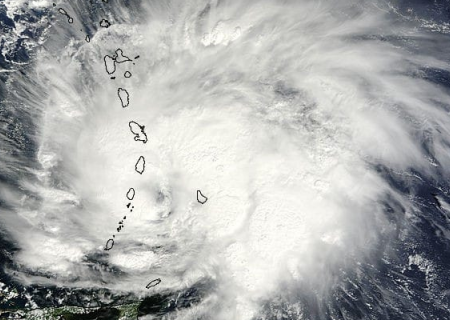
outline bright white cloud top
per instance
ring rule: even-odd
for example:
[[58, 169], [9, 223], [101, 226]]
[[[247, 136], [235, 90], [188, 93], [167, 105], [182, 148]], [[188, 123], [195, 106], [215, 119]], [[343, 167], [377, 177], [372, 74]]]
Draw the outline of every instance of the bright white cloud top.
[[[156, 278], [162, 279], [152, 292], [178, 291], [205, 282], [211, 285], [197, 306], [177, 313], [174, 319], [271, 319], [267, 305], [278, 299], [285, 299], [291, 316], [299, 320], [309, 311], [289, 299], [298, 294], [325, 300], [346, 281], [344, 275], [380, 259], [392, 249], [400, 228], [406, 233], [423, 208], [394, 182], [415, 183], [414, 172], [423, 179], [438, 180], [448, 176], [450, 160], [449, 90], [427, 77], [429, 69], [449, 74], [448, 35], [411, 27], [411, 23], [398, 16], [384, 3], [353, 1], [143, 1], [139, 13], [111, 2], [110, 28], [99, 28], [86, 43], [84, 32], [73, 38], [84, 18], [82, 6], [63, 6], [75, 21], [70, 27], [62, 17], [47, 33], [47, 40], [36, 54], [33, 79], [15, 79], [31, 92], [22, 97], [37, 128], [32, 137], [37, 147], [37, 158], [25, 175], [17, 176], [17, 188], [2, 187], [2, 197], [9, 201], [9, 210], [0, 217], [2, 224], [20, 249], [13, 258], [21, 268], [13, 276], [25, 283], [109, 289], [118, 294], [131, 293], [141, 297], [150, 294], [145, 285]], [[119, 47], [128, 58], [140, 55], [139, 59], [115, 64], [117, 78], [112, 80], [105, 69], [104, 56], [113, 56]], [[16, 160], [5, 153], [1, 166], [13, 176]], [[133, 213], [127, 207], [127, 191], [134, 187]], [[116, 235], [112, 250], [103, 250], [112, 233]], [[142, 133], [140, 125], [145, 126], [145, 144], [133, 137]], [[197, 201], [197, 189], [209, 200], [202, 205]], [[135, 174], [143, 163], [136, 163], [141, 155], [145, 160], [145, 171]], [[125, 221], [123, 231], [115, 232], [119, 220]], [[121, 76], [128, 70], [133, 76], [128, 78]], [[139, 124], [133, 131], [129, 121]]]

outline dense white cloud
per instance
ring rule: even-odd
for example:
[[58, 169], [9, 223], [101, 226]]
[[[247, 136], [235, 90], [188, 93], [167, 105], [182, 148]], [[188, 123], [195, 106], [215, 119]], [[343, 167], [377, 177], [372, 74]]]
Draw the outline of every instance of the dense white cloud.
[[[179, 317], [189, 319], [212, 311], [218, 319], [250, 319], [259, 312], [261, 302], [282, 289], [286, 280], [294, 287], [309, 283], [324, 295], [334, 285], [338, 268], [351, 267], [371, 254], [373, 247], [394, 228], [386, 217], [384, 203], [389, 195], [408, 210], [414, 205], [390, 187], [373, 166], [380, 165], [402, 172], [414, 168], [432, 176], [438, 161], [447, 173], [450, 118], [442, 105], [449, 101], [447, 91], [417, 76], [423, 68], [449, 69], [449, 65], [431, 53], [424, 56], [410, 50], [400, 37], [422, 38], [437, 41], [438, 35], [408, 33], [389, 13], [369, 4], [349, 1], [305, 1], [273, 1], [169, 2], [163, 6], [147, 5], [148, 21], [133, 24], [133, 20], [98, 31], [89, 43], [72, 42], [55, 57], [53, 52], [41, 51], [35, 66], [47, 95], [39, 104], [38, 136], [40, 169], [34, 172], [38, 182], [20, 181], [24, 188], [37, 194], [40, 200], [32, 203], [25, 197], [3, 221], [23, 250], [14, 258], [21, 266], [50, 275], [50, 281], [70, 286], [99, 286], [145, 294], [145, 282], [159, 276], [163, 281], [156, 289], [179, 289], [205, 278], [213, 279], [217, 288], [198, 308]], [[101, 259], [127, 273], [119, 278], [104, 270], [99, 274], [88, 267], [87, 256], [104, 253], [103, 246], [116, 233], [115, 246]], [[138, 60], [117, 65], [118, 78], [111, 81], [103, 66], [103, 55], [113, 54], [118, 47], [129, 57], [140, 55]], [[148, 143], [135, 142], [127, 124], [132, 120], [145, 125]], [[123, 110], [116, 93], [119, 86], [130, 93], [130, 106]], [[125, 195], [130, 187], [136, 188], [133, 213], [129, 213]], [[133, 168], [140, 155], [146, 158], [146, 170], [141, 176]], [[209, 199], [203, 206], [196, 202], [196, 192], [199, 188]], [[424, 149], [424, 133], [430, 137], [432, 160]], [[117, 224], [126, 214], [125, 228], [117, 235]], [[20, 276], [32, 282], [45, 281], [25, 273]], [[120, 76], [127, 70], [134, 75], [128, 79]], [[398, 37], [398, 42], [382, 40]]]

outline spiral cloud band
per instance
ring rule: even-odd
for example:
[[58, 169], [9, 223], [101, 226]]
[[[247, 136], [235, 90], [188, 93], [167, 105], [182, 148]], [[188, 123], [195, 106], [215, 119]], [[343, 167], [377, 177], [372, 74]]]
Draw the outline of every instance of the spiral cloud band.
[[[175, 294], [192, 290], [194, 298], [189, 306], [179, 306], [166, 312], [170, 319], [419, 319], [444, 318], [449, 315], [444, 262], [420, 245], [429, 225], [435, 228], [433, 243], [448, 247], [450, 210], [446, 196], [450, 164], [449, 55], [450, 39], [443, 24], [434, 24], [430, 17], [420, 16], [401, 2], [337, 0], [253, 1], [103, 1], [55, 2], [64, 14], [47, 1], [5, 1], [9, 16], [25, 7], [44, 13], [39, 22], [23, 22], [22, 28], [32, 28], [41, 34], [29, 51], [33, 52], [25, 66], [14, 62], [4, 83], [3, 115], [12, 121], [2, 127], [0, 198], [3, 210], [0, 219], [3, 237], [14, 246], [3, 272], [21, 285], [110, 291], [113, 296], [131, 296], [138, 299], [155, 294]], [[424, 288], [410, 288], [413, 271], [424, 275]], [[425, 309], [419, 296], [426, 295], [434, 307]]]

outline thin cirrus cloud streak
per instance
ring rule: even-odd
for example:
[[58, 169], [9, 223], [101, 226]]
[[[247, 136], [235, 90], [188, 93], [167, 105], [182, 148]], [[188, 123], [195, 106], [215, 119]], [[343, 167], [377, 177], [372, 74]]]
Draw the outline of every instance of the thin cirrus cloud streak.
[[[371, 255], [379, 242], [388, 239], [395, 227], [385, 211], [386, 200], [398, 202], [407, 213], [417, 210], [409, 199], [394, 189], [376, 168], [382, 166], [401, 173], [413, 168], [433, 178], [438, 167], [447, 175], [450, 119], [444, 106], [449, 97], [448, 92], [421, 76], [425, 67], [449, 71], [449, 64], [437, 54], [416, 52], [409, 41], [437, 41], [439, 36], [417, 32], [404, 40], [405, 27], [391, 13], [366, 3], [357, 5], [347, 1], [304, 1], [294, 2], [169, 2], [165, 5], [145, 4], [148, 19], [134, 24], [132, 18], [99, 31], [88, 42], [62, 47], [58, 60], [44, 47], [37, 55], [35, 66], [39, 84], [45, 88], [45, 99], [27, 102], [39, 116], [36, 133], [38, 167], [31, 170], [34, 179], [21, 178], [20, 186], [35, 197], [22, 197], [3, 186], [2, 196], [10, 200], [11, 209], [2, 223], [20, 248], [13, 260], [24, 269], [17, 277], [26, 283], [47, 283], [80, 287], [101, 287], [143, 295], [148, 291], [142, 283], [158, 277], [163, 280], [154, 290], [177, 290], [209, 278], [215, 287], [196, 308], [197, 315], [214, 312], [216, 319], [250, 319], [260, 312], [261, 302], [279, 293], [288, 282], [289, 289], [312, 287], [324, 297], [339, 280], [335, 273], [341, 268], [356, 268], [357, 262]], [[111, 54], [119, 47], [129, 56], [140, 55], [140, 59], [128, 65], [133, 77], [111, 81], [104, 68], [102, 55]], [[128, 214], [124, 230], [116, 237], [114, 248], [104, 254], [104, 245], [126, 211], [126, 191], [132, 186], [136, 191], [133, 214]], [[148, 142], [136, 142], [128, 129], [129, 120], [145, 125]], [[122, 109], [116, 93], [120, 85], [130, 93], [129, 108]], [[132, 170], [141, 154], [147, 161], [142, 177]], [[198, 188], [205, 192], [209, 201], [202, 206], [195, 201]], [[58, 34], [47, 47], [59, 46]], [[96, 255], [103, 265], [88, 258]], [[119, 64], [120, 73], [129, 70]], [[118, 276], [110, 268], [123, 271]]]

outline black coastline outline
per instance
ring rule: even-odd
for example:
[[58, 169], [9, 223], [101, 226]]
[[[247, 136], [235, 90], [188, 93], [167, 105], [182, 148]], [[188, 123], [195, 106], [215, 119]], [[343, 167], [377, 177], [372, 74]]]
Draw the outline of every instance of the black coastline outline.
[[106, 19], [102, 19], [99, 23], [101, 27], [105, 28], [109, 28], [111, 25], [111, 23]]
[[[119, 98], [121, 102], [122, 107], [125, 108], [129, 106], [129, 94], [127, 90], [123, 88], [118, 88], [118, 89], [117, 93]], [[124, 92], [126, 99], [126, 104], [125, 101], [123, 99], [122, 95], [121, 97], [121, 92]]]
[[160, 278], [156, 278], [158, 279], [155, 279], [150, 282], [146, 285], [146, 288], [149, 289], [156, 286], [161, 283], [161, 279]]
[[131, 201], [132, 200], [134, 199], [135, 193], [136, 193], [134, 188], [131, 187], [131, 189], [130, 187], [126, 194], [127, 199]]
[[115, 55], [114, 55], [116, 63], [130, 62], [132, 61], [129, 57], [124, 55], [123, 52], [124, 51], [120, 48], [119, 48], [115, 51]]
[[[105, 55], [104, 58], [104, 63], [106, 71], [109, 75], [113, 74], [116, 70], [115, 60], [114, 56]], [[108, 64], [107, 59], [111, 59], [112, 61], [112, 66], [113, 70], [110, 72], [108, 68]]]
[[109, 238], [105, 246], [104, 250], [108, 251], [112, 249], [114, 245], [114, 240], [110, 238], [110, 240]]
[[[206, 203], [208, 199], [207, 197], [202, 194], [200, 190], [197, 190], [197, 201], [202, 204]], [[199, 195], [203, 197], [204, 198], [206, 199], [203, 201], [203, 202], [199, 200]]]
[[[122, 49], [118, 48], [112, 56], [110, 55], [105, 55], [104, 58], [104, 63], [106, 71], [109, 75], [114, 74], [117, 68], [116, 63], [132, 62], [130, 61], [132, 61], [129, 57], [124, 55]], [[112, 62], [112, 71], [110, 71], [108, 67], [109, 63], [108, 62], [110, 59]]]
[[[145, 170], [145, 158], [142, 156], [141, 155], [135, 165], [135, 171], [138, 173], [142, 175]], [[142, 171], [140, 171], [138, 170], [138, 166], [141, 162], [142, 164]]]
[[[129, 121], [129, 128], [132, 134], [134, 134], [134, 141], [140, 141], [144, 143], [144, 144], [147, 143], [148, 139], [146, 134], [145, 131], [145, 126], [138, 123], [134, 121]], [[136, 125], [139, 129], [139, 131], [134, 131], [132, 125]]]
[[68, 23], [72, 24], [73, 22], [73, 18], [69, 15], [65, 9], [61, 8], [60, 9], [59, 7], [58, 12], [61, 14], [67, 17], [68, 21]]

